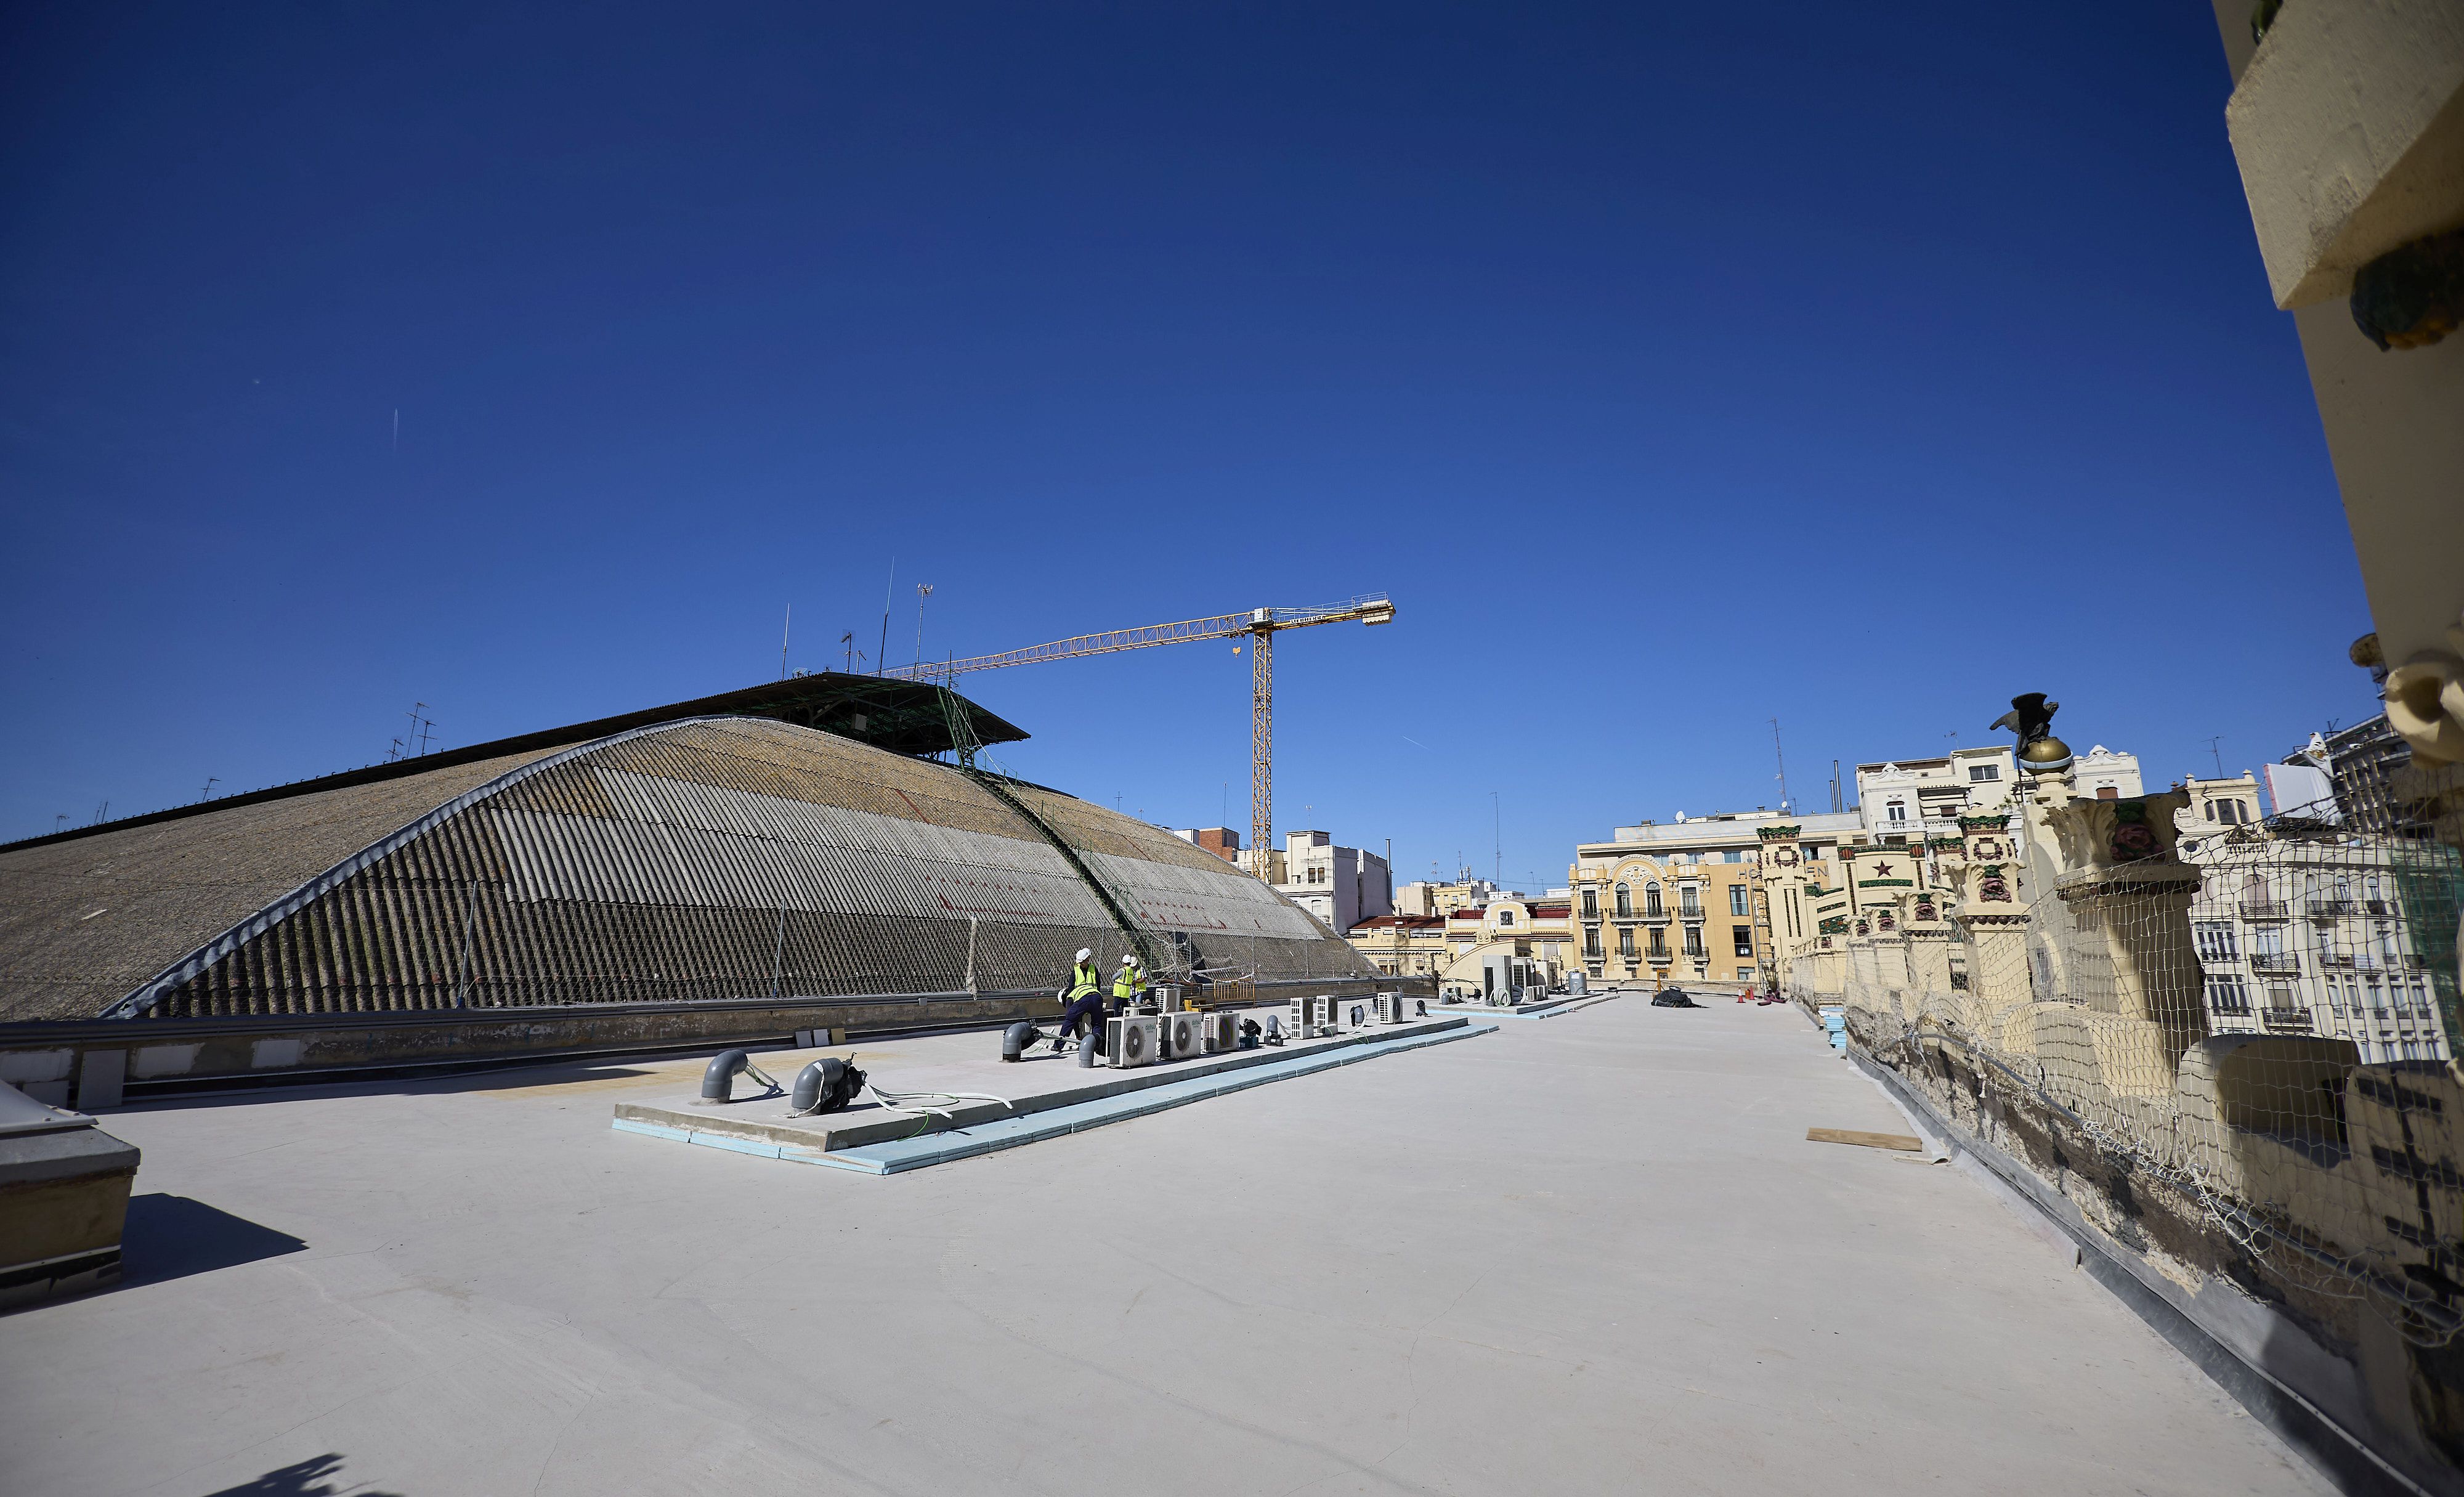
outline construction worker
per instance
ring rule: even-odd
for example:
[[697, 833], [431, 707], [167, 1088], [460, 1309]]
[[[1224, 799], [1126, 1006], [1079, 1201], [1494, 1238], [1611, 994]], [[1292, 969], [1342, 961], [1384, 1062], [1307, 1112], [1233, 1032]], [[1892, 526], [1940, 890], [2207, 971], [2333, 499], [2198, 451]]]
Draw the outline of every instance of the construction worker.
[[1080, 948], [1076, 954], [1069, 982], [1062, 996], [1066, 1005], [1061, 1028], [1054, 1040], [1054, 1053], [1061, 1053], [1075, 1035], [1082, 1019], [1091, 1027], [1100, 1024], [1104, 1015], [1104, 1002], [1098, 971], [1092, 960], [1091, 948]]
[[1134, 953], [1125, 953], [1112, 985], [1113, 1013], [1126, 1013], [1142, 1001], [1148, 986], [1147, 979]]

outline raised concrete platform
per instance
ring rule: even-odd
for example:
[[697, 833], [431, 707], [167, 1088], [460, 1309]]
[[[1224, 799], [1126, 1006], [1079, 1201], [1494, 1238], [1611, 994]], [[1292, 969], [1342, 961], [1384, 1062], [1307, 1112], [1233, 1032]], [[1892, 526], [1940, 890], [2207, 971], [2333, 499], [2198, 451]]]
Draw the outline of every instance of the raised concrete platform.
[[828, 1151], [674, 1127], [636, 1117], [619, 1117], [612, 1126], [619, 1130], [785, 1161], [820, 1165], [877, 1176], [896, 1174], [1043, 1141], [1292, 1078], [1405, 1051], [1496, 1032], [1496, 1026], [1455, 1022], [1387, 1027], [1340, 1040], [1267, 1050], [1258, 1063], [1212, 1068], [1186, 1066], [1159, 1072], [1156, 1083], [1119, 1090], [1089, 1087], [1086, 1100], [1070, 1101], [1068, 1091], [1034, 1099], [1044, 1105], [950, 1128], [928, 1116], [929, 1129], [885, 1141]]
[[1429, 1004], [1430, 1015], [1459, 1015], [1485, 1019], [1548, 1019], [1573, 1013], [1620, 997], [1621, 989], [1583, 995], [1563, 995], [1539, 1002], [1502, 1007], [1480, 1004]]
[[[892, 1092], [988, 1093], [1006, 1102], [968, 1102], [926, 1115], [883, 1107], [869, 1095], [846, 1111], [806, 1117], [791, 1116], [785, 1096], [707, 1107], [696, 1104], [698, 1090], [672, 1097], [615, 1103], [613, 1126], [619, 1130], [801, 1162], [834, 1164], [879, 1175], [1010, 1147], [1364, 1059], [1490, 1031], [1460, 1017], [1442, 1017], [1137, 1068], [1081, 1068], [1073, 1052], [1054, 1057], [1045, 1046], [1021, 1063], [1001, 1062], [997, 1030], [930, 1035], [894, 1042], [762, 1053], [755, 1063], [785, 1085], [807, 1063], [826, 1056], [848, 1060]], [[1044, 1113], [1068, 1113], [1039, 1127], [1022, 1126]]]

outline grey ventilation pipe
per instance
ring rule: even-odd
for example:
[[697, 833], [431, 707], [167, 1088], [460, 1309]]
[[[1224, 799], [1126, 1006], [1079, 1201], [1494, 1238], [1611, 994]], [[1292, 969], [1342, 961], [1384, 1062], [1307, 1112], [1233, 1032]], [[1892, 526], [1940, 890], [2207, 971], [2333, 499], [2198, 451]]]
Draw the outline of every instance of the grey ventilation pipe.
[[725, 1105], [733, 1101], [732, 1089], [733, 1077], [744, 1072], [769, 1090], [762, 1095], [776, 1095], [781, 1090], [777, 1082], [754, 1066], [745, 1050], [739, 1048], [727, 1050], [715, 1057], [706, 1069], [696, 1106]]
[[1001, 1048], [1001, 1061], [1012, 1063], [1019, 1062], [1026, 1048], [1035, 1043], [1039, 1036], [1035, 1025], [1030, 1022], [1022, 1021], [1007, 1027], [1003, 1033]]
[[841, 1110], [851, 1102], [866, 1084], [867, 1074], [842, 1059], [827, 1057], [808, 1064], [797, 1076], [791, 1097], [791, 1115], [806, 1115]]
[[1100, 1036], [1096, 1026], [1089, 1023], [1081, 1035], [1078, 1053], [1078, 1066], [1083, 1068], [1091, 1068], [1097, 1067], [1101, 1058], [1102, 1049]]

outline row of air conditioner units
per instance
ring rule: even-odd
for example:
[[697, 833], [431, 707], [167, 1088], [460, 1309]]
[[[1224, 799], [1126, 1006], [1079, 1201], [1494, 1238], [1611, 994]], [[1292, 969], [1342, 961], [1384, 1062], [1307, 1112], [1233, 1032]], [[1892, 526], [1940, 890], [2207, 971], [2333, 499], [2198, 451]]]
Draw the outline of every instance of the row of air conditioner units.
[[1141, 1067], [1239, 1048], [1239, 1016], [1229, 1010], [1213, 1012], [1176, 1011], [1155, 1015], [1132, 1014], [1108, 1019], [1105, 1033], [1105, 1058], [1114, 1068]]
[[1293, 999], [1287, 1002], [1285, 1027], [1293, 1038], [1304, 1039], [1330, 1036], [1374, 1024], [1391, 1025], [1410, 1022], [1412, 1002], [1399, 993], [1378, 993], [1370, 998], [1324, 996]]

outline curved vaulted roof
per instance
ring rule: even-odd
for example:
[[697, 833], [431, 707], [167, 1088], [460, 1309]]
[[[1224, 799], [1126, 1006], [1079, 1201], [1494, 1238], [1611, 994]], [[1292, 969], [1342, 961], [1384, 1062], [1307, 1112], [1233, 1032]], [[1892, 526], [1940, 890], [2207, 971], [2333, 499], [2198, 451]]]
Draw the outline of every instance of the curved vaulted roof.
[[1168, 965], [1254, 969], [1264, 976], [1367, 974], [1347, 944], [1266, 886], [1160, 829], [1040, 787], [995, 781], [776, 720], [731, 716], [657, 723], [594, 739], [0, 853], [0, 1020], [312, 1013], [744, 998], [1040, 989], [1057, 985], [1076, 946], [1095, 945], [1111, 959], [1133, 938]]

